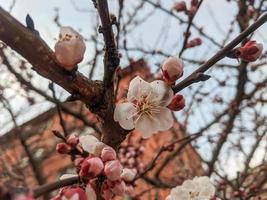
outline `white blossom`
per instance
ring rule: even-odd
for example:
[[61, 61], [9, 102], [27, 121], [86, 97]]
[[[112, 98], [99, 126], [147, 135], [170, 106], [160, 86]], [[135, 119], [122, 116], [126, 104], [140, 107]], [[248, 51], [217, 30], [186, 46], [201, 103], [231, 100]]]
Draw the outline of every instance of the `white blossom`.
[[168, 200], [210, 200], [215, 194], [215, 188], [208, 177], [204, 176], [200, 177], [196, 177], [192, 180], [187, 180], [183, 182], [183, 184], [172, 189], [169, 196], [165, 199]]
[[85, 151], [87, 151], [87, 152], [95, 155], [98, 156], [101, 154], [103, 148], [107, 146], [108, 145], [106, 145], [98, 140], [95, 136], [91, 135], [84, 135], [86, 136], [81, 136], [79, 140], [80, 144]]
[[82, 36], [72, 28], [70, 27], [61, 27], [59, 38], [58, 42], [55, 45], [55, 55], [57, 60], [59, 64], [67, 70], [71, 71], [78, 63], [82, 61], [85, 51], [86, 47]]
[[135, 128], [142, 133], [143, 138], [147, 138], [151, 136], [159, 131], [163, 131], [167, 130], [172, 127], [174, 120], [171, 112], [166, 106], [171, 102], [173, 95], [173, 91], [164, 81], [158, 80], [148, 83], [138, 76], [137, 75], [130, 83], [127, 96], [127, 102], [119, 104], [117, 104], [114, 113], [114, 120], [118, 122], [123, 129], [130, 130]]

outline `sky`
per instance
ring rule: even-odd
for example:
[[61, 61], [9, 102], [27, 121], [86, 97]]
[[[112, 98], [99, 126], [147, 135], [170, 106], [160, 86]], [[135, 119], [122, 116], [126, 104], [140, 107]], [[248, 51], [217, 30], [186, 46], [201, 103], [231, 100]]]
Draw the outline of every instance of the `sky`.
[[[42, 38], [47, 42], [52, 49], [56, 41], [60, 29], [52, 22], [56, 14], [57, 9], [60, 16], [60, 23], [64, 26], [70, 26], [77, 30], [86, 38], [90, 38], [93, 33], [93, 27], [95, 27], [98, 21], [96, 17], [96, 12], [91, 2], [82, 0], [17, 0], [11, 12], [11, 14], [24, 24], [27, 13], [33, 18], [36, 28], [40, 33]], [[159, 49], [163, 49], [174, 55], [178, 53], [181, 46], [181, 37], [176, 35], [181, 35], [186, 28], [178, 24], [176, 20], [171, 19], [164, 12], [151, 13], [153, 7], [149, 5], [144, 7], [143, 17], [147, 17], [147, 21], [137, 28], [133, 29], [128, 38], [128, 46], [133, 47], [139, 46], [149, 50]], [[198, 26], [203, 27], [205, 32], [214, 37], [216, 41], [221, 42], [226, 32], [229, 28], [229, 23], [234, 19], [237, 8], [235, 4], [227, 2], [224, 0], [205, 0], [199, 12], [195, 18]], [[43, 102], [41, 98], [39, 103], [29, 111], [28, 108], [23, 108], [25, 101], [19, 98], [12, 102], [15, 110], [19, 111], [21, 108], [25, 109], [19, 119], [20, 124], [43, 112], [53, 105], [49, 103]], [[203, 58], [208, 59], [219, 49], [206, 42], [205, 46], [190, 51], [186, 51], [184, 55], [186, 57]], [[267, 32], [267, 24], [260, 28], [255, 37], [264, 42], [264, 45], [267, 46], [265, 33]], [[47, 90], [47, 85], [48, 81], [43, 78], [36, 76], [33, 83], [44, 90]], [[229, 174], [234, 174], [240, 167], [231, 160], [235, 160], [235, 156], [229, 156]], [[164, 58], [160, 57], [149, 57], [149, 63], [155, 71], [157, 63], [162, 62]], [[81, 66], [93, 56], [92, 45], [88, 42], [85, 59]], [[205, 120], [200, 114], [196, 114], [198, 118], [202, 119], [195, 128], [192, 121], [191, 133], [197, 128], [209, 121], [209, 116]], [[9, 10], [13, 0], [0, 0], [0, 6], [7, 10]], [[129, 12], [133, 10], [136, 0], [125, 0], [126, 4], [126, 8]], [[100, 60], [98, 69], [93, 79], [101, 79], [103, 74], [102, 66]], [[116, 13], [117, 11], [117, 0], [109, 0], [110, 7], [110, 11]], [[171, 0], [162, 0], [164, 7], [171, 9], [175, 1]], [[204, 145], [201, 149], [203, 155], [209, 156], [209, 150]], [[68, 95], [58, 88], [60, 99], [64, 99]], [[185, 68], [185, 76], [191, 73], [193, 66]], [[86, 67], [80, 67], [83, 73], [87, 74], [89, 69]], [[233, 96], [233, 91], [227, 90], [224, 95], [229, 96]], [[135, 58], [141, 57], [138, 53], [134, 52], [130, 55]], [[255, 162], [256, 164], [261, 158], [263, 153], [258, 153], [258, 157]], [[0, 131], [3, 135], [11, 126], [11, 125]], [[122, 66], [126, 66], [128, 62], [122, 58]], [[5, 116], [0, 115], [0, 122], [5, 120]], [[202, 108], [204, 112], [210, 108], [208, 106]], [[197, 32], [192, 31], [192, 35], [198, 36]], [[184, 95], [192, 95], [185, 90]], [[234, 32], [230, 38], [235, 36]], [[14, 92], [10, 92], [11, 97]]]

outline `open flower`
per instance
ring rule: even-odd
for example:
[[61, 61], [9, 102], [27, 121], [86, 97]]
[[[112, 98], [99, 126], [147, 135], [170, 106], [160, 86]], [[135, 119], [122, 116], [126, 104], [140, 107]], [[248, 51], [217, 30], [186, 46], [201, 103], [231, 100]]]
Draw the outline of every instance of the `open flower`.
[[58, 62], [63, 68], [69, 71], [70, 71], [74, 69], [78, 63], [82, 61], [85, 51], [86, 47], [82, 36], [72, 28], [70, 27], [61, 27], [59, 38], [58, 42], [55, 45], [55, 55]]
[[148, 83], [138, 76], [130, 82], [127, 98], [127, 102], [116, 105], [114, 113], [114, 120], [118, 122], [123, 129], [130, 130], [135, 128], [142, 133], [143, 138], [148, 138], [154, 133], [167, 130], [172, 127], [174, 121], [171, 112], [167, 106], [171, 101], [173, 96], [173, 91], [164, 81], [158, 80]]
[[209, 178], [205, 176], [201, 177], [196, 177], [192, 180], [187, 180], [180, 186], [178, 186], [172, 189], [169, 196], [165, 199], [168, 200], [210, 200], [215, 194], [215, 188], [212, 184]]

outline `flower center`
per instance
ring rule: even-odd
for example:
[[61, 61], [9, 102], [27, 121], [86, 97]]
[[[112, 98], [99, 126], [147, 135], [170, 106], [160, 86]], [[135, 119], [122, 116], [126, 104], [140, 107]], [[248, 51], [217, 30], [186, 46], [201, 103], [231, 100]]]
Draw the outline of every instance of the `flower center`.
[[190, 191], [189, 193], [190, 197], [190, 200], [197, 200], [199, 195], [199, 192], [194, 192]]

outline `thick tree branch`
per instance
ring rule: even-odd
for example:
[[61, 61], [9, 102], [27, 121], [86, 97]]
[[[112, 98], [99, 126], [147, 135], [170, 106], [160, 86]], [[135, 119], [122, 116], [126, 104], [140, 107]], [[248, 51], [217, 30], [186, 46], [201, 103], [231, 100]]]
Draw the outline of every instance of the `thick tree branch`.
[[89, 80], [79, 72], [76, 72], [75, 76], [71, 76], [62, 69], [57, 63], [53, 52], [43, 40], [34, 32], [28, 29], [0, 7], [0, 39], [14, 50], [25, 58], [28, 62], [32, 64], [33, 68], [37, 73], [46, 78], [54, 82], [62, 87], [70, 93], [79, 93], [81, 96], [81, 100], [88, 104], [92, 106], [96, 105], [102, 97], [102, 84], [98, 81], [91, 81]]

